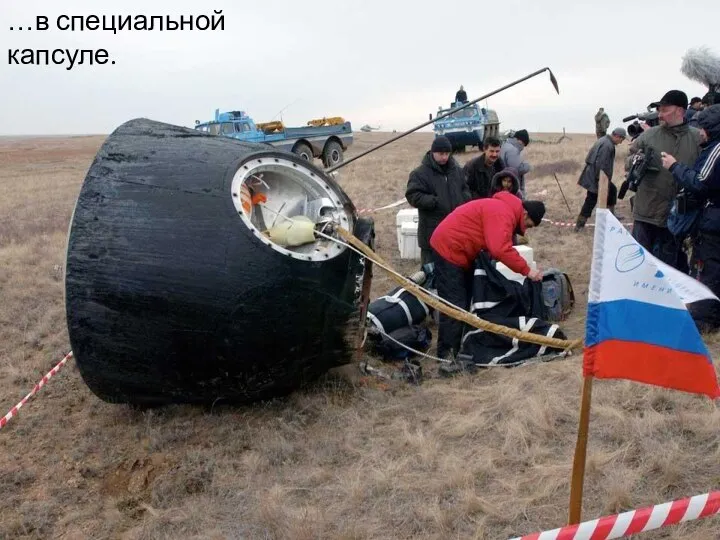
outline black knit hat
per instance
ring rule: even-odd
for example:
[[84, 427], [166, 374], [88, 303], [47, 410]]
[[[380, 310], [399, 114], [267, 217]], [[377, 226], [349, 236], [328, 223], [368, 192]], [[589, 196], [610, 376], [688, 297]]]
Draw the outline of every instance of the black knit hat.
[[437, 136], [433, 141], [431, 148], [431, 152], [452, 152], [452, 144], [449, 139], [445, 136]]
[[528, 145], [530, 141], [528, 131], [524, 129], [522, 129], [515, 132], [514, 137], [518, 140], [522, 141], [526, 147]]
[[535, 226], [539, 226], [545, 213], [545, 206], [543, 202], [539, 201], [529, 200], [522, 203], [524, 208], [535, 225]]
[[720, 92], [708, 92], [702, 97], [701, 103], [707, 105], [711, 105], [720, 103]]
[[713, 141], [720, 138], [720, 104], [716, 104], [710, 106], [699, 112], [695, 115], [694, 119], [697, 120], [698, 127], [699, 127], [707, 131], [710, 140]]

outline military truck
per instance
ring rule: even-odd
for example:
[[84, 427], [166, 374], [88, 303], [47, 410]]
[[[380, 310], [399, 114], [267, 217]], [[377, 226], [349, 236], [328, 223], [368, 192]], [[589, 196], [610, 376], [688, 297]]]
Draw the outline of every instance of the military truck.
[[[499, 137], [500, 123], [496, 111], [479, 107], [476, 103], [433, 123], [435, 137], [444, 135], [452, 142], [454, 152], [464, 152], [467, 146], [476, 146], [481, 149], [485, 139], [490, 136]], [[462, 106], [466, 103], [455, 101], [446, 109], [439, 107], [435, 117], [440, 116]], [[432, 112], [428, 118], [432, 120]]]

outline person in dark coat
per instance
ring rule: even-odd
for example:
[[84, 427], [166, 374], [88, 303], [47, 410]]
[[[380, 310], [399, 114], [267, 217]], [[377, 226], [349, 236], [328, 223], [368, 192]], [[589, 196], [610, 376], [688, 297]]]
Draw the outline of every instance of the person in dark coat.
[[465, 103], [468, 101], [467, 96], [467, 94], [462, 85], [461, 85], [459, 89], [456, 93], [455, 100], [457, 102]]
[[467, 162], [463, 168], [463, 173], [473, 199], [485, 198], [490, 196], [491, 183], [493, 176], [503, 170], [505, 166], [503, 161], [500, 157], [501, 143], [499, 139], [495, 137], [487, 137], [484, 142], [483, 147], [483, 153], [479, 156]]
[[421, 264], [424, 265], [432, 262], [430, 238], [438, 224], [451, 212], [460, 205], [471, 200], [471, 195], [460, 166], [455, 159], [451, 157], [452, 145], [449, 139], [444, 136], [438, 136], [433, 142], [430, 150], [423, 157], [421, 165], [410, 173], [405, 195], [408, 202], [411, 206], [418, 209], [418, 243], [421, 250]]
[[[440, 297], [464, 310], [468, 310], [471, 299], [475, 260], [482, 251], [487, 251], [492, 258], [518, 273], [534, 281], [542, 281], [542, 272], [531, 268], [524, 259], [513, 247], [512, 238], [515, 233], [525, 234], [527, 228], [540, 226], [545, 212], [544, 204], [539, 201], [524, 201], [508, 192], [501, 191], [490, 198], [474, 200], [457, 208], [444, 219], [435, 230], [430, 240], [435, 268], [435, 284]], [[441, 313], [438, 332], [437, 355], [444, 360], [459, 353], [464, 323]]]
[[586, 156], [585, 165], [577, 184], [587, 190], [586, 197], [576, 222], [575, 232], [582, 230], [596, 205], [598, 200], [600, 172], [604, 172], [609, 179], [607, 206], [613, 214], [617, 198], [617, 188], [612, 182], [616, 146], [626, 140], [627, 134], [624, 128], [618, 127], [613, 130], [611, 134], [600, 137], [593, 145]]
[[[703, 132], [700, 154], [692, 167], [677, 161], [671, 154], [663, 152], [661, 156], [662, 166], [671, 173], [675, 182], [682, 188], [694, 196], [694, 207], [687, 210], [699, 210], [695, 231], [691, 232], [693, 247], [690, 265], [690, 275], [708, 287], [715, 295], [720, 297], [720, 103], [706, 108], [695, 115], [699, 127]], [[713, 331], [720, 328], [720, 303], [713, 300], [702, 300], [687, 306], [700, 331]]]

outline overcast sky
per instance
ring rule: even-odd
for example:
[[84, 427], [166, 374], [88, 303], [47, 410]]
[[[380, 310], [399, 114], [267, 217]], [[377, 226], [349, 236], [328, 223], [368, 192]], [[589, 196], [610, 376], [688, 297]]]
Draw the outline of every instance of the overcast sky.
[[[357, 129], [365, 123], [382, 125], [383, 130], [406, 130], [422, 122], [441, 105], [448, 106], [461, 83], [471, 100], [548, 65], [559, 81], [560, 95], [554, 93], [547, 72], [489, 99], [488, 106], [498, 111], [502, 130], [525, 128], [535, 132], [593, 132], [597, 106], [604, 106], [614, 127], [671, 88], [683, 89], [690, 97], [703, 95], [707, 89], [680, 73], [682, 58], [687, 49], [707, 45], [720, 56], [720, 2], [706, 0], [699, 2], [664, 1], [508, 0], [493, 2], [451, 2], [420, 0], [215, 0], [204, 3], [194, 0], [0, 0], [0, 134], [66, 134], [108, 133], [130, 118], [143, 117], [190, 127], [213, 116], [215, 110], [245, 109], [256, 121], [269, 121], [283, 109], [282, 118], [287, 125], [304, 125], [311, 117], [344, 116]], [[210, 15], [221, 8], [225, 17], [225, 31], [71, 31], [54, 28], [58, 15]], [[22, 49], [106, 49], [116, 64], [64, 66], [9, 65], [7, 50]], [[48, 31], [36, 31], [35, 16], [48, 16], [51, 25]]]

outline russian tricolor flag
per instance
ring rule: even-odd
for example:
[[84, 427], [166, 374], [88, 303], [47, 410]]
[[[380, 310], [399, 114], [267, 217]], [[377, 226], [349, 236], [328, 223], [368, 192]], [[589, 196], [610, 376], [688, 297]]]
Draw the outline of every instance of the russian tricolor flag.
[[586, 341], [584, 353], [584, 374], [600, 378], [630, 379], [635, 381], [709, 396], [713, 399], [720, 397], [720, 389], [712, 361], [700, 334], [685, 304], [704, 299], [718, 299], [709, 289], [694, 279], [661, 262], [639, 245], [609, 210], [597, 208], [586, 329]]

